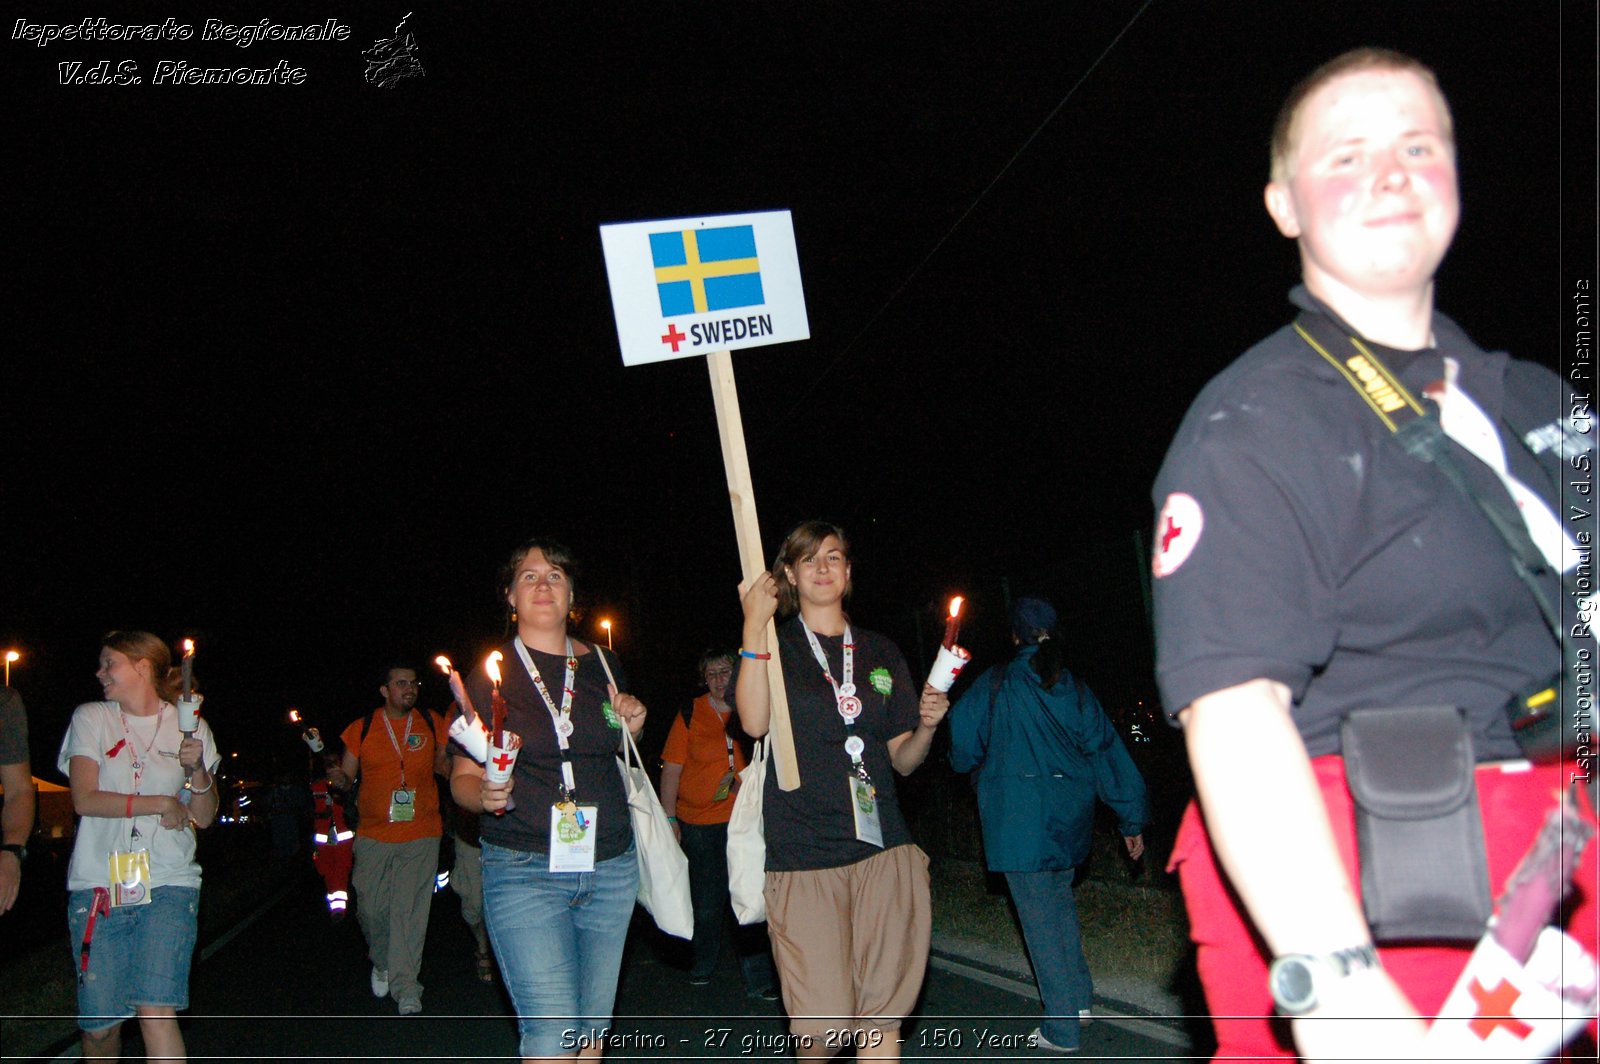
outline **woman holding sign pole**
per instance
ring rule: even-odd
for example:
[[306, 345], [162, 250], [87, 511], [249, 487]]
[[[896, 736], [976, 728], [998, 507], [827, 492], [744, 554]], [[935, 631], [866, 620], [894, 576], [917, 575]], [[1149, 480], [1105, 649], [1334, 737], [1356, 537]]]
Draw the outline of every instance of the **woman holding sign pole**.
[[916, 694], [902, 654], [886, 637], [854, 627], [843, 606], [852, 581], [849, 544], [841, 528], [811, 520], [788, 534], [771, 569], [743, 588], [743, 642], [735, 682], [734, 706], [748, 735], [767, 735], [770, 722], [767, 628], [775, 613], [795, 614], [777, 629], [800, 780], [797, 790], [782, 792], [769, 774], [763, 794], [768, 926], [798, 1056], [824, 1059], [853, 1044], [859, 1059], [899, 1059], [899, 1026], [920, 992], [929, 952], [931, 922], [927, 857], [912, 841], [895, 794], [894, 773], [909, 774], [925, 761], [934, 731], [949, 710], [948, 696], [924, 685]]
[[[502, 676], [496, 683], [481, 665], [468, 680], [468, 696], [477, 708], [491, 710], [490, 726], [503, 722], [504, 740], [491, 736], [491, 761], [499, 749], [515, 752], [509, 780], [493, 784], [477, 761], [457, 753], [452, 764], [452, 794], [459, 805], [481, 817], [484, 913], [488, 934], [519, 1019], [523, 1060], [602, 1057], [612, 1014], [624, 947], [638, 889], [638, 863], [617, 756], [623, 726], [636, 735], [643, 727], [646, 711], [641, 701], [611, 685], [598, 648], [573, 640], [566, 629], [573, 609], [575, 562], [567, 548], [547, 539], [531, 539], [514, 551], [501, 581], [516, 636], [500, 647]], [[618, 664], [612, 663], [620, 684], [627, 684]]]

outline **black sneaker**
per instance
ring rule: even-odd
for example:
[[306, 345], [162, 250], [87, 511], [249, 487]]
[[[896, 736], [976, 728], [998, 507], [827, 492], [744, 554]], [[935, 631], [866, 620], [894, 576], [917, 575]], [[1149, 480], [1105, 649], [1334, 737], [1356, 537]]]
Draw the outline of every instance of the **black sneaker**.
[[705, 975], [691, 974], [688, 979], [689, 985], [698, 987], [701, 986], [707, 986], [711, 984], [712, 980], [711, 975]]
[[781, 994], [777, 987], [771, 985], [757, 990], [752, 990], [747, 992], [747, 997], [754, 999], [759, 999], [768, 1002], [775, 1002], [781, 1000]]

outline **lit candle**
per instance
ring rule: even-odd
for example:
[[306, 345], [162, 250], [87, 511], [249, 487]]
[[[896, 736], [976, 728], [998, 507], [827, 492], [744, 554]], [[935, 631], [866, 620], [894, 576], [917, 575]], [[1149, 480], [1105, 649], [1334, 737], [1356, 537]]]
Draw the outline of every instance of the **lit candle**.
[[184, 651], [182, 659], [182, 697], [186, 701], [190, 699], [192, 688], [192, 681], [193, 661], [195, 650], [195, 645], [193, 639], [185, 639], [183, 643]]
[[501, 675], [499, 664], [503, 657], [500, 651], [496, 650], [490, 653], [486, 661], [485, 670], [492, 683], [491, 722], [495, 746], [504, 749], [504, 727], [506, 711], [506, 705], [500, 693]]
[[298, 710], [294, 708], [290, 708], [288, 712], [288, 719], [291, 724], [299, 724], [302, 719]]
[[478, 715], [470, 699], [467, 694], [463, 683], [448, 657], [441, 655], [435, 658], [435, 663], [444, 672], [454, 699], [460, 708], [463, 716], [470, 721]]
[[959, 613], [964, 600], [962, 596], [954, 596], [951, 601], [949, 607], [949, 616], [946, 623], [942, 646], [946, 648], [953, 648], [956, 644], [959, 633], [960, 622]]

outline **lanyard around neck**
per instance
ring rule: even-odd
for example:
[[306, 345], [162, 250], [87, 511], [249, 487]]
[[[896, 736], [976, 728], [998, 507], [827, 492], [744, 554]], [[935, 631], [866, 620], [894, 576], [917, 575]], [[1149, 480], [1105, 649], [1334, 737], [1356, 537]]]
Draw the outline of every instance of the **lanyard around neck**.
[[571, 718], [575, 687], [577, 662], [570, 636], [565, 641], [565, 669], [562, 691], [562, 699], [558, 709], [526, 644], [517, 636], [513, 642], [518, 655], [548, 710], [561, 754], [561, 770], [566, 800], [571, 800], [576, 792], [575, 778], [568, 754], [570, 746], [569, 739], [574, 729]]
[[862, 713], [862, 702], [855, 694], [856, 690], [853, 680], [854, 643], [852, 630], [847, 623], [842, 638], [842, 664], [843, 682], [838, 681], [834, 678], [826, 656], [816, 636], [801, 616], [800, 623], [814, 656], [835, 695], [837, 710], [847, 727], [852, 726]]
[[403, 740], [397, 742], [389, 715], [384, 710], [383, 717], [389, 739], [396, 753], [400, 768], [400, 789], [406, 789], [404, 754], [401, 743], [402, 741], [408, 745], [412, 726], [412, 719], [411, 710], [407, 711]]
[[129, 727], [126, 712], [119, 703], [118, 707], [119, 715], [133, 767], [133, 792], [139, 795], [145, 768], [153, 754], [157, 743], [165, 704], [160, 704], [155, 715], [155, 726], [149, 743], [144, 745], [142, 758], [139, 751], [140, 742]]
[[835, 681], [820, 642], [801, 616], [799, 621], [821, 670], [834, 691], [837, 711], [844, 722], [847, 734], [844, 749], [851, 760], [853, 769], [862, 780], [870, 783], [870, 778], [862, 757], [865, 745], [860, 736], [854, 734], [854, 726], [863, 711], [863, 703], [857, 695], [853, 679], [853, 663], [855, 644], [851, 627], [847, 623], [842, 638], [842, 661], [843, 682]]

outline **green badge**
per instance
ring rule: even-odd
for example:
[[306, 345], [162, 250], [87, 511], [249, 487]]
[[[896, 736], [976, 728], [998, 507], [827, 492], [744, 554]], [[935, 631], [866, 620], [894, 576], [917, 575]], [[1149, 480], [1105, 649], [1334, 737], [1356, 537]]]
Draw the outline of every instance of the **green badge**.
[[621, 719], [614, 710], [611, 702], [608, 700], [602, 704], [602, 709], [605, 720], [610, 728], [620, 730], [623, 726]]
[[888, 669], [884, 667], [879, 667], [871, 671], [868, 678], [870, 686], [880, 694], [886, 697], [891, 694], [893, 683], [892, 677]]
[[569, 816], [561, 818], [557, 826], [557, 837], [562, 843], [573, 844], [581, 841], [586, 833], [586, 829], [578, 824], [574, 817]]

